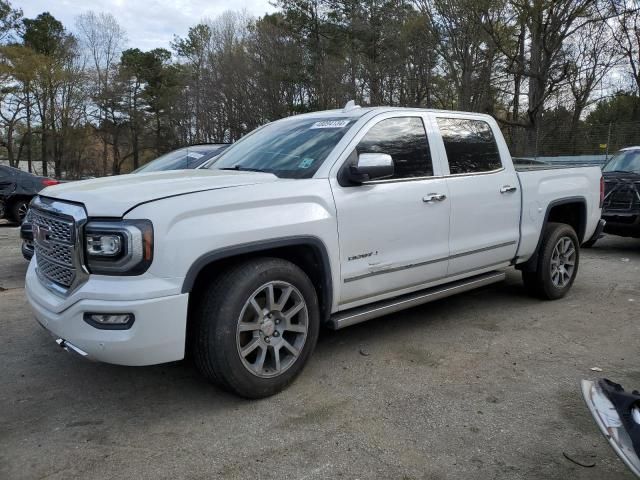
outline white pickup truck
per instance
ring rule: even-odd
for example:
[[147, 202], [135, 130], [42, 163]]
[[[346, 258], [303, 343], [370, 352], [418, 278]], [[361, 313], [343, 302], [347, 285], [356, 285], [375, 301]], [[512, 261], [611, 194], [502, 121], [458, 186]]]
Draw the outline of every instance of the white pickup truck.
[[246, 136], [222, 154], [210, 169], [130, 175], [64, 184], [44, 190], [31, 204], [36, 252], [26, 277], [26, 294], [39, 323], [56, 337], [58, 344], [87, 358], [121, 365], [146, 365], [181, 360], [189, 351], [203, 375], [244, 397], [259, 398], [279, 392], [299, 374], [313, 352], [321, 325], [336, 329], [502, 280], [509, 266], [521, 269], [526, 287], [541, 297], [554, 300], [567, 294], [577, 274], [580, 244], [599, 234], [602, 196], [601, 171], [596, 167], [515, 169], [497, 123], [487, 115], [422, 109], [362, 108], [350, 104], [342, 110], [303, 114], [271, 123]]

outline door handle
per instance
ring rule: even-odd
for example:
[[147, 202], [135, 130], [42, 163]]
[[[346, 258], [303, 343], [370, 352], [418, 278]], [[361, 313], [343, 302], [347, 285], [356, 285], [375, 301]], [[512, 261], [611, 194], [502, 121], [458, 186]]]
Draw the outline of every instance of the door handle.
[[435, 201], [440, 202], [445, 200], [447, 195], [443, 194], [431, 193], [423, 197], [423, 202], [427, 203], [431, 203]]
[[517, 187], [512, 186], [508, 185], [504, 185], [500, 190], [500, 193], [503, 194], [508, 193], [512, 193], [516, 191], [517, 191]]

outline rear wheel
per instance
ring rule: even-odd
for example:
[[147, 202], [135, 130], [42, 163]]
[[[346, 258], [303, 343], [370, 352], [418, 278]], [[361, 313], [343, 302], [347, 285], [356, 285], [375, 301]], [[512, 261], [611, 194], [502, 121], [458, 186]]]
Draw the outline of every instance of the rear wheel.
[[319, 309], [315, 289], [307, 276], [299, 267], [282, 259], [264, 258], [249, 261], [230, 268], [215, 279], [206, 287], [195, 314], [196, 327], [193, 343], [195, 363], [205, 376], [227, 389], [247, 398], [260, 398], [275, 394], [285, 388], [302, 370], [309, 358], [317, 342], [319, 327]]
[[558, 299], [564, 297], [570, 289], [577, 274], [579, 262], [579, 244], [577, 236], [573, 228], [569, 225], [557, 223], [549, 223], [545, 228], [542, 242], [538, 256], [536, 271], [522, 271], [523, 279], [526, 288], [535, 295], [545, 299]]

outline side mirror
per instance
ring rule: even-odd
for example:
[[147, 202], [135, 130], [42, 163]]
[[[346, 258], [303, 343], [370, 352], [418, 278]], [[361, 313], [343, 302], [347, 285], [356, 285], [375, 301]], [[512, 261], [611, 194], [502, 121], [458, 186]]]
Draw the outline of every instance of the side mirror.
[[348, 177], [351, 182], [359, 184], [367, 181], [386, 178], [393, 176], [394, 172], [394, 162], [390, 155], [382, 153], [361, 153], [357, 159], [357, 163], [349, 166], [348, 171]]

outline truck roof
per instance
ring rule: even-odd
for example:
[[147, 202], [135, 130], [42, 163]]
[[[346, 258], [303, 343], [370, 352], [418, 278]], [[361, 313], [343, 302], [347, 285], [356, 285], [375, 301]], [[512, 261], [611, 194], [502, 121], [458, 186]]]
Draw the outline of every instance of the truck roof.
[[305, 113], [285, 118], [290, 118], [311, 117], [315, 118], [320, 117], [332, 117], [359, 118], [369, 113], [404, 112], [402, 111], [411, 112], [439, 113], [458, 114], [466, 114], [481, 117], [493, 118], [489, 115], [475, 112], [469, 112], [435, 109], [407, 107], [393, 107], [389, 106], [363, 107], [351, 103], [350, 101], [344, 108]]

